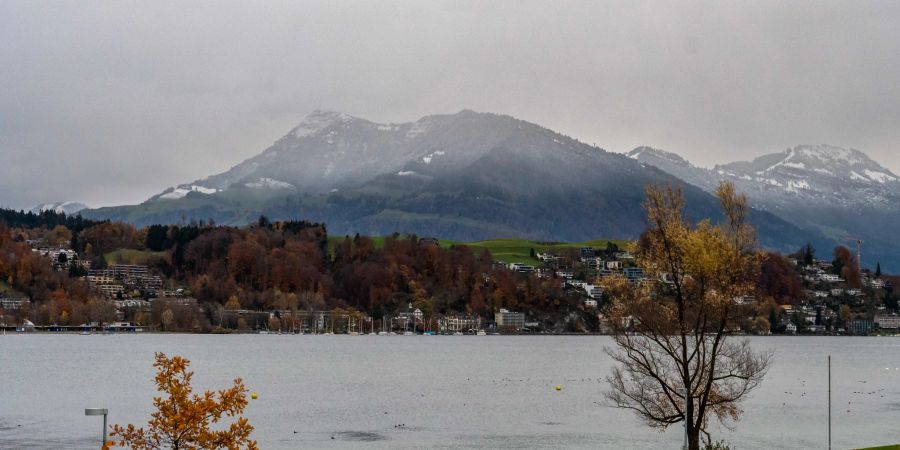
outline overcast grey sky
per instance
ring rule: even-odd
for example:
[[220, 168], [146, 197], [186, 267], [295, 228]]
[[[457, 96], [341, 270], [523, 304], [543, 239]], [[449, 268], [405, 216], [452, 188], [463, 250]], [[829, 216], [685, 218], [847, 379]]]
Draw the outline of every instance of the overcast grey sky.
[[4, 0], [0, 10], [0, 205], [25, 208], [44, 201], [79, 200], [95, 206], [140, 202], [167, 187], [219, 172], [264, 149], [317, 107], [338, 110], [375, 121], [407, 122], [428, 114], [455, 112], [463, 108], [510, 114], [617, 152], [645, 144], [677, 152], [702, 166], [743, 159], [805, 143], [825, 143], [861, 149], [897, 173], [900, 166], [900, 1], [682, 2], [512, 1], [304, 2], [138, 2], [116, 1], [64, 2]]

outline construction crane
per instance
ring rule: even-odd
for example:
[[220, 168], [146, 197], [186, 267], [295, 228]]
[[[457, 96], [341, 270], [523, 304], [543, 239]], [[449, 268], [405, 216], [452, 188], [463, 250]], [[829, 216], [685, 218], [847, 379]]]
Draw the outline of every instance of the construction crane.
[[856, 244], [857, 248], [857, 263], [861, 274], [862, 270], [861, 251], [861, 247], [864, 243], [864, 240], [857, 238], [849, 236], [845, 238], [845, 241], [851, 242]]

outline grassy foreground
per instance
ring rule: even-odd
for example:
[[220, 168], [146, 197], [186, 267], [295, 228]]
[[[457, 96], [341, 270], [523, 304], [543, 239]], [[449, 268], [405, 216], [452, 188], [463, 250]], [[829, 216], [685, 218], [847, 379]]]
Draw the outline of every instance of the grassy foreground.
[[889, 445], [885, 446], [874, 447], [855, 449], [858, 450], [900, 450], [900, 445]]
[[[510, 238], [504, 238], [469, 242], [446, 240], [439, 240], [440, 247], [448, 247], [452, 245], [463, 245], [471, 247], [475, 250], [485, 248], [490, 251], [494, 259], [508, 263], [516, 262], [527, 263], [537, 263], [538, 259], [530, 257], [531, 249], [534, 249], [536, 253], [545, 252], [557, 252], [563, 249], [572, 248], [576, 249], [583, 247], [606, 248], [608, 242], [612, 242], [622, 249], [626, 249], [630, 242], [623, 240], [610, 240], [602, 239], [571, 243], [552, 243]], [[341, 236], [329, 237], [329, 247], [332, 252], [336, 245], [345, 238]], [[372, 237], [376, 247], [381, 247], [384, 243], [384, 237]]]

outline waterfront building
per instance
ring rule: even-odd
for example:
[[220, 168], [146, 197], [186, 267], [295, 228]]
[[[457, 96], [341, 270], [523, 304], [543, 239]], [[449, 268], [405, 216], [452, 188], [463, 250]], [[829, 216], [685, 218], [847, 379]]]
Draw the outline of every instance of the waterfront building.
[[520, 312], [511, 312], [505, 309], [501, 309], [498, 313], [495, 313], [495, 321], [497, 326], [501, 328], [510, 328], [518, 331], [524, 328], [525, 314]]
[[879, 328], [884, 329], [900, 329], [900, 315], [892, 314], [888, 315], [876, 315], [874, 318], [874, 322]]

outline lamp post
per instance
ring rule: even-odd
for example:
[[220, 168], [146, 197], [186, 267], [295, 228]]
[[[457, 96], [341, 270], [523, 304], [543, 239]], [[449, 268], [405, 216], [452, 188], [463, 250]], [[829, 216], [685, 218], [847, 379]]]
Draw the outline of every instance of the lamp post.
[[687, 389], [684, 387], [678, 387], [677, 390], [678, 394], [684, 398], [685, 402], [685, 406], [683, 414], [684, 422], [684, 440], [682, 450], [688, 450], [688, 426], [687, 405], [688, 401], [687, 396]]
[[104, 408], [85, 408], [85, 416], [103, 416], [103, 422], [102, 435], [101, 448], [106, 445], [107, 420], [108, 410]]

